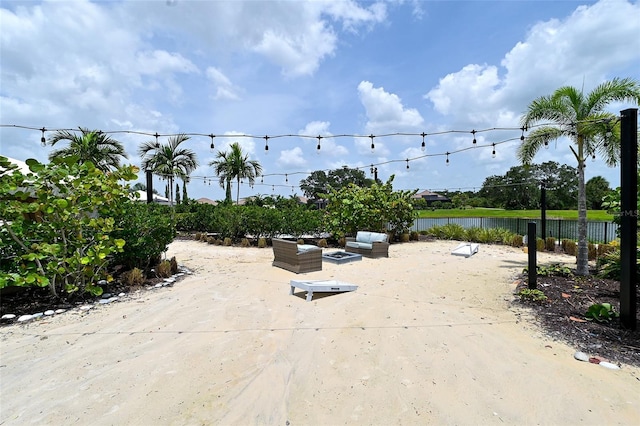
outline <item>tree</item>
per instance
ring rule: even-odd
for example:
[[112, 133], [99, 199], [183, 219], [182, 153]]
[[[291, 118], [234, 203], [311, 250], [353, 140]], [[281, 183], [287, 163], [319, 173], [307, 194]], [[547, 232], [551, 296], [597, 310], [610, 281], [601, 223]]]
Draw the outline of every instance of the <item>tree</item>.
[[607, 194], [611, 192], [608, 181], [604, 177], [600, 176], [596, 176], [588, 180], [585, 188], [586, 192], [587, 202], [588, 208], [596, 210], [602, 209], [604, 199]]
[[[525, 129], [534, 128], [520, 146], [518, 150], [518, 157], [525, 164], [530, 163], [540, 148], [561, 137], [568, 137], [576, 149], [570, 144], [570, 148], [576, 158], [578, 173], [578, 240], [577, 271], [578, 275], [588, 275], [588, 249], [586, 236], [587, 226], [587, 207], [584, 170], [586, 157], [599, 153], [609, 165], [615, 165], [619, 157], [619, 124], [615, 124], [617, 116], [604, 110], [612, 102], [632, 101], [640, 104], [640, 83], [630, 78], [621, 79], [617, 78], [601, 84], [585, 95], [582, 91], [570, 86], [561, 87], [549, 96], [543, 96], [532, 101], [521, 120], [521, 124]], [[533, 128], [533, 124], [545, 123]]]
[[52, 137], [48, 140], [48, 144], [53, 146], [62, 141], [69, 141], [68, 147], [54, 150], [49, 154], [49, 160], [71, 156], [76, 156], [81, 163], [90, 161], [100, 170], [105, 172], [116, 169], [120, 166], [120, 160], [127, 157], [123, 144], [100, 131], [89, 131], [88, 129], [80, 127], [80, 134], [65, 130], [60, 130], [54, 133]]
[[181, 203], [180, 192], [180, 187], [178, 183], [176, 183], [175, 192], [175, 198], [176, 204], [180, 204]]
[[209, 165], [214, 167], [214, 171], [219, 178], [221, 187], [226, 188], [226, 200], [231, 202], [231, 181], [235, 179], [237, 184], [237, 192], [236, 205], [239, 201], [240, 179], [247, 179], [250, 185], [254, 184], [256, 178], [262, 174], [262, 167], [257, 160], [248, 160], [248, 154], [244, 153], [239, 143], [235, 142], [230, 145], [230, 151], [222, 151], [217, 153], [216, 160], [211, 161]]
[[176, 177], [185, 180], [198, 166], [196, 155], [192, 150], [180, 147], [180, 145], [190, 139], [187, 135], [181, 134], [169, 137], [167, 144], [159, 144], [155, 141], [146, 142], [141, 145], [138, 152], [142, 159], [142, 167], [143, 171], [151, 170], [153, 174], [157, 175], [168, 180], [169, 195], [170, 205], [173, 206], [173, 182]]
[[312, 172], [307, 178], [300, 181], [300, 187], [306, 197], [313, 199], [321, 198], [321, 194], [328, 194], [332, 189], [337, 190], [351, 184], [361, 187], [369, 187], [374, 181], [366, 178], [365, 172], [359, 169], [344, 167], [341, 168], [332, 170], [328, 174], [321, 170]]
[[124, 240], [111, 237], [116, 225], [113, 216], [128, 204], [132, 203], [128, 189], [121, 181], [135, 180], [137, 169], [132, 166], [124, 166], [110, 173], [104, 173], [91, 162], [80, 163], [74, 156], [53, 159], [49, 164], [42, 164], [33, 159], [26, 160], [30, 172], [24, 176], [4, 157], [0, 156], [0, 250], [0, 289], [9, 286], [31, 286], [48, 287], [52, 295], [58, 296], [60, 292], [73, 293], [89, 292], [95, 295], [102, 294], [100, 280], [112, 280], [107, 268], [113, 255], [123, 250]]

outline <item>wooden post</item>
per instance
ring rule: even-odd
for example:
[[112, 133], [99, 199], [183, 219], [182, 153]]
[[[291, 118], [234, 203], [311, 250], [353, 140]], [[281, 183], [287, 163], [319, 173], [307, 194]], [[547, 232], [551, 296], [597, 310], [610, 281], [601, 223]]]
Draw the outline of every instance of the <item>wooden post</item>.
[[527, 241], [528, 253], [528, 289], [536, 289], [537, 285], [537, 256], [536, 233], [536, 222], [529, 222], [528, 225]]

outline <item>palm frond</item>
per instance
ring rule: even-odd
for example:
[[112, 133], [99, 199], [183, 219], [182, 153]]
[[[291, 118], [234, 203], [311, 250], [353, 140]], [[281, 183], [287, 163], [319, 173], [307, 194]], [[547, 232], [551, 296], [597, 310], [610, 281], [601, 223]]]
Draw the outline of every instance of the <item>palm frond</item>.
[[538, 151], [539, 151], [541, 147], [546, 146], [552, 141], [566, 134], [563, 130], [556, 127], [546, 126], [548, 127], [540, 127], [535, 129], [529, 133], [523, 142], [518, 148], [517, 153], [518, 159], [525, 164], [530, 164]]

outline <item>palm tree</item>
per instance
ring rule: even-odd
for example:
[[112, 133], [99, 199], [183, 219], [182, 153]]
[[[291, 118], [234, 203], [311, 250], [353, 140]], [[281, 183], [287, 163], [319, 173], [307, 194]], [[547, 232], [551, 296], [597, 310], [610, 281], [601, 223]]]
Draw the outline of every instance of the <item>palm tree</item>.
[[527, 111], [520, 120], [524, 130], [537, 123], [545, 123], [532, 130], [518, 149], [518, 157], [525, 165], [530, 163], [540, 148], [561, 137], [568, 137], [574, 146], [569, 145], [578, 162], [578, 240], [577, 273], [581, 275], [588, 275], [588, 249], [586, 236], [587, 220], [587, 213], [584, 168], [586, 159], [590, 156], [601, 155], [609, 166], [616, 165], [619, 159], [619, 126], [615, 115], [604, 110], [611, 102], [631, 101], [640, 104], [640, 84], [636, 81], [628, 78], [622, 79], [616, 78], [598, 86], [585, 96], [582, 91], [570, 86], [561, 87], [550, 95], [540, 97], [531, 102]]
[[247, 179], [250, 185], [254, 184], [256, 178], [262, 174], [262, 167], [257, 160], [248, 160], [248, 155], [243, 152], [239, 143], [235, 142], [230, 145], [230, 151], [218, 152], [216, 156], [216, 160], [210, 162], [209, 165], [214, 167], [214, 171], [219, 178], [221, 187], [226, 188], [226, 199], [230, 201], [231, 197], [231, 181], [236, 178], [237, 186], [237, 194], [236, 205], [239, 201], [239, 188], [241, 179]]
[[99, 169], [105, 172], [119, 168], [121, 157], [127, 158], [123, 144], [100, 131], [90, 131], [85, 128], [79, 127], [80, 134], [65, 130], [59, 130], [49, 139], [48, 143], [52, 146], [61, 141], [69, 141], [68, 147], [55, 150], [49, 154], [49, 161], [58, 158], [72, 156], [76, 156], [80, 162], [90, 161]]
[[196, 155], [192, 150], [180, 147], [181, 144], [190, 138], [182, 133], [168, 138], [167, 144], [159, 144], [155, 141], [144, 142], [137, 151], [142, 158], [141, 164], [143, 171], [151, 170], [155, 174], [165, 179], [168, 179], [170, 205], [173, 205], [173, 182], [176, 177], [183, 180], [188, 179], [190, 173], [198, 167]]

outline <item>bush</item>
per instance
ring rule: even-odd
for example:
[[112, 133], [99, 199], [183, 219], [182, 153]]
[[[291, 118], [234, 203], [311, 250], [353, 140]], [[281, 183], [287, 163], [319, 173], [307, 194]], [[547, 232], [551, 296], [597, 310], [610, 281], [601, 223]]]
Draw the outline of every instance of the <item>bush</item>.
[[170, 260], [171, 272], [172, 275], [178, 273], [178, 264], [176, 259], [174, 255]]
[[318, 241], [318, 247], [323, 248], [324, 248], [328, 247], [327, 240], [323, 238]]
[[267, 246], [267, 242], [266, 238], [262, 237], [258, 239], [258, 248], [266, 248]]
[[231, 246], [232, 244], [232, 239], [229, 237], [225, 237], [223, 243], [224, 246]]
[[419, 240], [419, 236], [420, 234], [416, 231], [411, 231], [410, 234], [410, 240], [413, 241], [417, 241]]
[[541, 238], [537, 238], [536, 241], [536, 250], [541, 252], [545, 250], [545, 240]]
[[121, 276], [121, 282], [129, 287], [142, 285], [144, 283], [145, 279], [144, 273], [141, 269], [137, 268], [133, 268], [132, 270], [124, 272]]
[[521, 247], [524, 245], [523, 236], [521, 235], [512, 235], [511, 240], [510, 238], [509, 245], [510, 245], [514, 247]]
[[123, 252], [116, 254], [114, 258], [114, 264], [119, 264], [129, 268], [136, 267], [147, 270], [153, 265], [155, 260], [165, 251], [176, 235], [175, 227], [171, 223], [171, 207], [152, 203], [148, 204], [136, 202], [125, 205], [122, 213], [114, 217], [117, 230], [111, 234], [116, 238], [121, 238], [126, 242]]
[[166, 278], [171, 276], [172, 275], [171, 270], [171, 265], [170, 261], [166, 260], [164, 260], [157, 265], [156, 270], [159, 277]]
[[597, 256], [597, 250], [596, 245], [592, 243], [588, 243], [588, 260], [596, 260]]
[[548, 251], [555, 252], [556, 241], [554, 237], [547, 237], [545, 240], [545, 249]]
[[563, 240], [563, 246], [565, 253], [569, 255], [576, 256], [577, 254], [577, 245], [575, 241], [569, 240]]
[[241, 241], [241, 247], [249, 247], [250, 245], [249, 240], [247, 238], [243, 238]]

